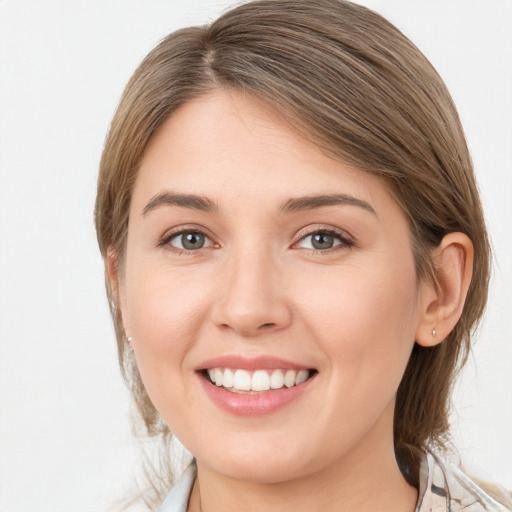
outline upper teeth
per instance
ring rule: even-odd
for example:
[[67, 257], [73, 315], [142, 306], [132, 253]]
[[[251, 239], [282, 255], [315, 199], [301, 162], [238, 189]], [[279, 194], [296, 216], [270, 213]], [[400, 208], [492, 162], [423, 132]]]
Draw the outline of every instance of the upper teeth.
[[212, 382], [219, 386], [230, 389], [233, 391], [266, 391], [270, 389], [280, 389], [285, 386], [288, 388], [306, 381], [309, 376], [309, 371], [305, 369], [298, 370], [284, 370], [280, 369], [270, 370], [256, 370], [251, 374], [249, 371], [241, 369], [217, 368], [208, 369], [209, 376]]

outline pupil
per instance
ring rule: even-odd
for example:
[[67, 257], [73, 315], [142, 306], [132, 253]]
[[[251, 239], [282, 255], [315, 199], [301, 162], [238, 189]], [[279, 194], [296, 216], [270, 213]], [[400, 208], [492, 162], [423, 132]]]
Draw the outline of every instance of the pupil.
[[315, 234], [312, 238], [312, 244], [314, 248], [319, 249], [328, 249], [333, 247], [333, 236], [325, 234], [319, 233]]
[[184, 248], [190, 250], [203, 248], [205, 240], [203, 235], [199, 233], [188, 233], [182, 236], [182, 244]]

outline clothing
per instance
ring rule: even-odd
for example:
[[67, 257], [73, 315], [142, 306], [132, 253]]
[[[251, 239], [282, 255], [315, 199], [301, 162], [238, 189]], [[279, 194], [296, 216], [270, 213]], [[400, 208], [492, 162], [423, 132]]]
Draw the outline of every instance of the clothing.
[[[419, 475], [419, 496], [417, 505], [414, 512], [506, 512], [507, 509], [491, 498], [464, 474], [453, 466], [443, 461], [432, 453], [427, 453], [422, 456]], [[196, 476], [196, 467], [193, 462], [187, 469], [169, 494], [158, 512], [186, 512], [190, 493]]]
[[445, 462], [431, 453], [427, 453], [422, 459], [420, 467], [419, 482], [419, 497], [415, 512], [506, 512], [506, 508], [489, 496], [461, 471], [452, 465]]
[[190, 494], [196, 477], [196, 468], [195, 463], [191, 463], [173, 488], [161, 506], [158, 512], [186, 512]]

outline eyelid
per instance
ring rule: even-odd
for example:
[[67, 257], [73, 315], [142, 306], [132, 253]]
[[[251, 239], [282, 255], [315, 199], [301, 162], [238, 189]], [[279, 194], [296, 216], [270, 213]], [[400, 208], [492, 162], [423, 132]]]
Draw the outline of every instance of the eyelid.
[[[174, 252], [191, 254], [199, 252], [202, 249], [209, 249], [218, 247], [219, 245], [209, 231], [209, 230], [197, 225], [180, 225], [166, 231], [159, 239], [156, 245], [161, 248], [169, 248]], [[173, 246], [170, 243], [171, 239], [187, 233], [199, 233], [211, 242], [210, 246], [194, 250], [181, 249]]]
[[300, 231], [297, 235], [297, 240], [292, 244], [292, 248], [297, 248], [299, 243], [309, 236], [319, 233], [326, 234], [336, 237], [341, 243], [329, 249], [312, 249], [302, 248], [311, 251], [317, 254], [336, 250], [340, 248], [347, 248], [352, 247], [355, 243], [352, 236], [347, 232], [341, 229], [331, 226], [317, 225], [315, 226], [310, 226]]
[[[157, 247], [164, 248], [168, 247], [174, 252], [191, 254], [199, 252], [203, 249], [208, 249], [221, 247], [219, 243], [215, 241], [215, 237], [205, 228], [201, 226], [190, 224], [192, 225], [183, 225], [177, 226], [166, 231], [159, 239], [157, 243]], [[309, 249], [316, 254], [337, 250], [337, 248], [345, 248], [353, 246], [354, 242], [352, 236], [344, 230], [331, 226], [319, 225], [305, 227], [296, 234], [296, 241], [292, 244], [292, 248], [297, 248], [299, 243], [309, 236], [319, 233], [327, 234], [335, 237], [341, 242], [337, 245], [328, 249]], [[210, 246], [194, 250], [181, 249], [170, 245], [170, 241], [174, 238], [187, 233], [198, 232], [211, 242]]]

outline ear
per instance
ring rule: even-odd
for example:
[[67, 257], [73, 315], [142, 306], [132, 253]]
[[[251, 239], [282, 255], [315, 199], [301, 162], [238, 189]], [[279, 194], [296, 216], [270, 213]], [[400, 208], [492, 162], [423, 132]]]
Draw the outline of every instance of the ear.
[[421, 318], [416, 334], [416, 341], [420, 346], [428, 347], [436, 345], [444, 340], [455, 326], [461, 316], [472, 276], [474, 250], [471, 240], [463, 233], [456, 232], [446, 235], [434, 252], [433, 257], [436, 273], [437, 283], [423, 283], [420, 295]]
[[127, 322], [125, 298], [122, 282], [121, 269], [120, 270], [119, 258], [116, 252], [111, 247], [107, 252], [105, 263], [106, 267], [106, 275], [112, 298], [115, 304], [116, 309], [118, 310], [121, 316], [125, 332], [125, 333], [129, 333], [129, 326]]

